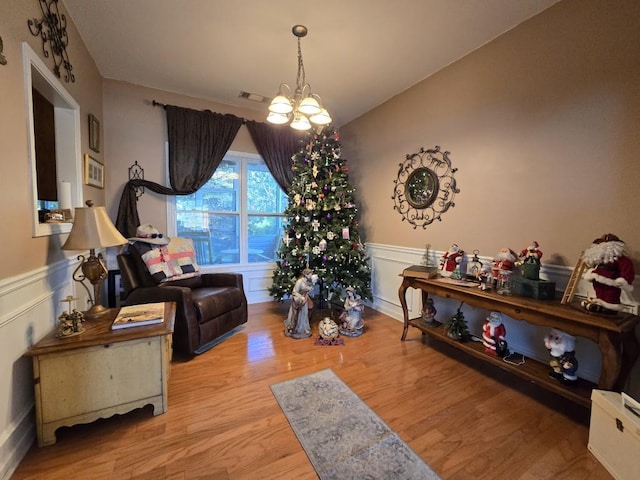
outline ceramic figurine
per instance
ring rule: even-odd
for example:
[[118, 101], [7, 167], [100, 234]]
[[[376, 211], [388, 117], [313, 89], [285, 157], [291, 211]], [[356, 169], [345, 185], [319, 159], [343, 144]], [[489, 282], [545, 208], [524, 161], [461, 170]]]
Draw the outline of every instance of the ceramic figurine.
[[623, 291], [628, 293], [633, 290], [632, 284], [635, 277], [634, 267], [627, 250], [625, 243], [614, 234], [606, 234], [594, 240], [593, 245], [584, 252], [583, 260], [588, 267], [582, 278], [592, 283], [596, 298], [591, 297], [581, 303], [582, 307], [590, 312], [609, 314], [615, 314], [623, 309], [620, 298]]
[[361, 296], [356, 293], [354, 287], [347, 287], [346, 292], [347, 295], [344, 304], [344, 311], [340, 316], [341, 323], [339, 329], [340, 334], [347, 336], [354, 337], [362, 335], [364, 328], [363, 316], [364, 308], [364, 304]]
[[464, 251], [455, 243], [450, 246], [448, 251], [442, 257], [440, 265], [440, 275], [446, 277], [451, 277], [455, 270], [460, 274], [464, 274], [463, 270], [464, 266]]
[[502, 321], [502, 317], [501, 312], [491, 311], [482, 326], [483, 335], [482, 333], [483, 344], [485, 347], [485, 352], [494, 356], [498, 356], [498, 344], [500, 344], [500, 353], [503, 353], [506, 348], [505, 343], [506, 329]]
[[550, 357], [549, 364], [551, 368], [549, 375], [552, 379], [560, 380], [563, 378], [562, 371], [562, 365], [561, 361], [565, 351], [565, 345], [566, 345], [563, 331], [556, 329], [552, 329], [544, 338], [545, 347], [548, 349]]
[[435, 318], [437, 311], [434, 305], [434, 302], [432, 298], [427, 298], [423, 307], [422, 312], [422, 321], [425, 326], [432, 327], [436, 325]]
[[504, 247], [496, 255], [493, 260], [492, 274], [497, 293], [507, 295], [511, 293], [511, 286], [510, 282], [512, 273], [517, 259], [517, 256], [511, 248]]
[[522, 277], [532, 280], [539, 280], [539, 275], [542, 252], [539, 248], [539, 245], [537, 241], [533, 241], [531, 244], [520, 252], [519, 257], [518, 265], [522, 267]]
[[318, 329], [320, 338], [325, 339], [332, 339], [338, 337], [339, 333], [338, 325], [329, 317], [326, 317], [320, 321]]
[[72, 319], [69, 314], [65, 311], [60, 315], [59, 319], [58, 332], [58, 336], [63, 337], [73, 335], [75, 332]]
[[565, 351], [561, 359], [562, 377], [562, 383], [568, 386], [572, 386], [576, 384], [578, 380], [577, 374], [578, 364], [575, 354], [575, 338], [565, 332], [564, 335]]
[[484, 291], [485, 290], [490, 290], [493, 288], [493, 284], [492, 269], [490, 265], [483, 265], [482, 269], [479, 275], [479, 279], [480, 283], [479, 288]]
[[311, 336], [311, 329], [309, 319], [309, 312], [313, 307], [313, 302], [309, 294], [313, 287], [313, 271], [307, 268], [302, 273], [296, 281], [292, 293], [291, 303], [288, 315], [285, 321], [285, 335], [296, 339], [307, 338]]

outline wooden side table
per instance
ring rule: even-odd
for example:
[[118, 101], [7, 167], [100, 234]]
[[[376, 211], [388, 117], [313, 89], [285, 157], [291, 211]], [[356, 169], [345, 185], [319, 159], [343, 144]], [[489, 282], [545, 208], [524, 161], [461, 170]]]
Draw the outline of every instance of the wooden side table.
[[167, 302], [165, 310], [165, 318], [163, 324], [135, 327], [112, 331], [110, 327], [119, 309], [112, 309], [102, 319], [87, 321], [83, 324], [85, 331], [78, 336], [59, 338], [55, 330], [31, 348], [27, 353], [33, 360], [37, 437], [39, 448], [56, 443], [55, 431], [60, 427], [92, 422], [99, 418], [105, 418], [151, 404], [154, 408], [154, 416], [163, 413], [167, 410], [167, 383], [170, 372], [171, 344], [175, 315], [175, 303]]

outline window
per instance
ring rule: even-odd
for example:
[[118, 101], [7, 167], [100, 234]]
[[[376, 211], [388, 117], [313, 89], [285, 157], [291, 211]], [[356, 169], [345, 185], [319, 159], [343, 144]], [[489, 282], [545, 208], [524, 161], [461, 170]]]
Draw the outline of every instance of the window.
[[261, 158], [257, 155], [228, 152], [210, 180], [199, 191], [187, 196], [175, 196], [175, 209], [176, 231], [178, 236], [192, 238], [196, 249], [197, 261], [201, 265], [270, 262], [275, 260], [285, 221], [284, 213], [289, 199], [276, 182]]

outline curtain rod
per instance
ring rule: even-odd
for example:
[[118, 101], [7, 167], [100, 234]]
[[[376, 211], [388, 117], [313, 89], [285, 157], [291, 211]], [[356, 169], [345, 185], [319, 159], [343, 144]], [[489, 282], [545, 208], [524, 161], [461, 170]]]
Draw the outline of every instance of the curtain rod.
[[[152, 100], [152, 106], [159, 106], [165, 109], [169, 105], [156, 101], [156, 99]], [[241, 119], [243, 124], [246, 124], [248, 120], [242, 117], [237, 117], [236, 115], [236, 117]], [[211, 112], [211, 110], [206, 109], [202, 111], [207, 111], [213, 113], [218, 113], [216, 112]], [[223, 115], [234, 115], [232, 114], [220, 114]], [[186, 107], [179, 107], [182, 108], [188, 108]]]

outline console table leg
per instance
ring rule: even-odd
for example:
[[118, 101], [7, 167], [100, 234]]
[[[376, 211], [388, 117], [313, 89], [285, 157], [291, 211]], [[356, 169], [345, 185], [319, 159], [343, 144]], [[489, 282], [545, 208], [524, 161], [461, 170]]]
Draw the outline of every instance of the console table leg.
[[637, 338], [635, 333], [635, 329], [630, 329], [624, 336], [622, 340], [622, 364], [620, 373], [616, 382], [614, 385], [614, 391], [618, 391], [620, 392], [624, 391], [627, 378], [631, 371], [639, 355], [639, 347]]
[[602, 330], [600, 333], [599, 344], [602, 357], [602, 366], [598, 385], [599, 389], [612, 390], [614, 386], [619, 378], [622, 367], [622, 351], [620, 338], [616, 335]]
[[398, 292], [399, 298], [403, 312], [404, 321], [404, 325], [403, 332], [401, 337], [401, 341], [405, 341], [409, 325], [409, 317], [407, 304], [406, 299], [406, 292], [409, 286], [407, 281], [408, 280], [404, 279], [400, 287]]

